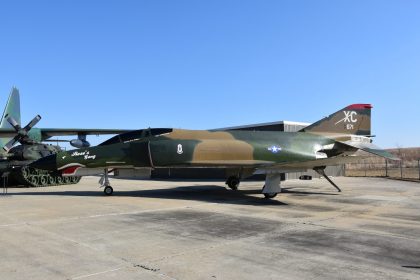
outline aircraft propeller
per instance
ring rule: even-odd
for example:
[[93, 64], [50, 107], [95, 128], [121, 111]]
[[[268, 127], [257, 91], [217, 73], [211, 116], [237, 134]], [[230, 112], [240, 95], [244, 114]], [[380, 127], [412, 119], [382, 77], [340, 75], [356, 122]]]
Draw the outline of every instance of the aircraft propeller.
[[41, 120], [41, 117], [42, 116], [38, 115], [32, 119], [26, 126], [22, 128], [16, 120], [11, 116], [7, 117], [7, 121], [11, 124], [18, 134], [8, 142], [3, 148], [7, 153], [17, 142], [24, 143], [33, 142], [28, 136], [29, 131]]

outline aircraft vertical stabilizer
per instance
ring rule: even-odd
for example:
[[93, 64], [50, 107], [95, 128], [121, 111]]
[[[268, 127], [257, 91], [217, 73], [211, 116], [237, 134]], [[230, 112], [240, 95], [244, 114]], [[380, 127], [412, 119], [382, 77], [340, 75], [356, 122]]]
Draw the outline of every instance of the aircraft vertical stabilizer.
[[[17, 88], [13, 87], [8, 100], [5, 107], [0, 123], [0, 128], [8, 128], [13, 129], [12, 125], [7, 121], [7, 117], [12, 116], [16, 121], [19, 125], [21, 125], [20, 104], [20, 100], [19, 91]], [[0, 138], [0, 147], [4, 147], [7, 142], [12, 138], [8, 137], [10, 138]]]
[[0, 128], [13, 128], [9, 122], [7, 121], [7, 117], [11, 116], [16, 120], [19, 125], [21, 124], [20, 105], [20, 100], [19, 91], [17, 88], [13, 87], [8, 100], [2, 116], [0, 124]]
[[371, 136], [371, 113], [372, 105], [368, 104], [352, 104], [321, 120], [301, 130], [301, 132], [306, 132], [318, 134], [341, 134], [350, 135]]

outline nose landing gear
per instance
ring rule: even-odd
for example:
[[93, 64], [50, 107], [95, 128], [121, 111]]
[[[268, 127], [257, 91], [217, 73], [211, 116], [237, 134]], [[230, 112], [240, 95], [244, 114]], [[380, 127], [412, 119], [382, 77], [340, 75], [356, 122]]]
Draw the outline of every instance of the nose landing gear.
[[101, 185], [101, 187], [104, 187], [104, 194], [108, 196], [112, 195], [113, 193], [113, 189], [111, 185], [110, 184], [109, 180], [108, 169], [104, 169], [104, 174], [101, 178], [99, 182]]
[[106, 186], [104, 189], [104, 194], [108, 196], [112, 195], [113, 193], [113, 188], [110, 186]]

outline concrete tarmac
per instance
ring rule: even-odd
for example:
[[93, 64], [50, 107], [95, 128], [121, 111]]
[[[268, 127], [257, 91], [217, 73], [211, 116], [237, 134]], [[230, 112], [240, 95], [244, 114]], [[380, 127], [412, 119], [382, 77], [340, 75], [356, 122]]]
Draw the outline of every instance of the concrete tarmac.
[[335, 178], [336, 183], [344, 190], [340, 194], [322, 178], [309, 181], [288, 181], [283, 184], [284, 192], [272, 200], [264, 199], [260, 193], [262, 182], [243, 182], [239, 191], [227, 190], [222, 182], [170, 182], [123, 180], [111, 179], [115, 194], [107, 198], [98, 186], [96, 177], [86, 177], [77, 185], [42, 188], [10, 188], [7, 196], [0, 196], [0, 279], [216, 279], [420, 279], [420, 184], [372, 178]]

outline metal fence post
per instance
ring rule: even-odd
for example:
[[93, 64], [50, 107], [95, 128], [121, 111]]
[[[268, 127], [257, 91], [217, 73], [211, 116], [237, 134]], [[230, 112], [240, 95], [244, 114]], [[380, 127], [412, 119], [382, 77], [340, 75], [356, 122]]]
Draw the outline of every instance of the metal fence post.
[[420, 158], [418, 161], [419, 177], [419, 181], [420, 179]]
[[403, 171], [402, 164], [402, 160], [400, 160], [400, 169], [401, 179], [403, 179]]
[[367, 164], [365, 159], [364, 163], [365, 177], [367, 177]]
[[388, 161], [389, 160], [385, 159], [385, 177], [388, 177]]

